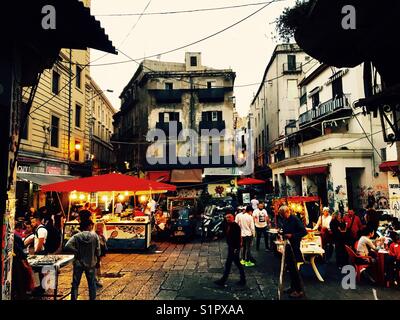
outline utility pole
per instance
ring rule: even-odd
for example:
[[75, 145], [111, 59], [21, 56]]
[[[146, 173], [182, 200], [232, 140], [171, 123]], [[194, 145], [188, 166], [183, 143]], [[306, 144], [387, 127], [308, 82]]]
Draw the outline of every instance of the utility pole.
[[68, 143], [67, 147], [68, 167], [68, 172], [70, 175], [70, 156], [71, 136], [71, 123], [72, 103], [72, 49], [69, 49], [69, 86], [68, 105]]

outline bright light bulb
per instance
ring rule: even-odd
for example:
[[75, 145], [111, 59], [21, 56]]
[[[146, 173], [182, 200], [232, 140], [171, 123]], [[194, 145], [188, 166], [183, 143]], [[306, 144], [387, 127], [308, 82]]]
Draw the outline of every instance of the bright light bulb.
[[85, 199], [85, 195], [84, 194], [80, 194], [79, 198], [80, 200], [84, 200]]
[[70, 199], [75, 200], [77, 199], [77, 194], [74, 193], [70, 195]]
[[80, 150], [81, 148], [81, 144], [75, 144], [75, 148], [76, 150]]
[[102, 201], [107, 202], [108, 201], [108, 197], [107, 196], [103, 196], [102, 199]]
[[118, 200], [122, 201], [123, 199], [124, 201], [124, 195], [119, 195], [118, 198]]
[[147, 198], [145, 197], [147, 196], [143, 195], [142, 196], [141, 195], [139, 199], [140, 201], [141, 202], [145, 202]]

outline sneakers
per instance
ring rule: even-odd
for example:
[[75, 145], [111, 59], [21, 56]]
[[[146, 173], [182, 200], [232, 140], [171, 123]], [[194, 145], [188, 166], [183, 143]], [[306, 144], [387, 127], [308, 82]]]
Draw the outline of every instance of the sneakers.
[[244, 265], [244, 266], [248, 267], [252, 267], [256, 265], [254, 263], [250, 261], [246, 261]]
[[244, 265], [246, 264], [246, 261], [242, 259], [240, 262], [243, 266]]

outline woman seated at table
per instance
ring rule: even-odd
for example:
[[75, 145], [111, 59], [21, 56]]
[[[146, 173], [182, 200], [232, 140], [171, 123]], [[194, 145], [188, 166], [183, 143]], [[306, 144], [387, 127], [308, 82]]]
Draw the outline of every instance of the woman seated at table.
[[376, 256], [376, 252], [378, 249], [376, 243], [378, 239], [374, 241], [370, 239], [374, 236], [374, 231], [371, 227], [367, 227], [362, 230], [362, 235], [358, 241], [357, 247], [356, 247], [358, 256], [359, 255], [365, 257], [365, 259], [370, 261], [371, 262], [375, 262], [374, 259]]

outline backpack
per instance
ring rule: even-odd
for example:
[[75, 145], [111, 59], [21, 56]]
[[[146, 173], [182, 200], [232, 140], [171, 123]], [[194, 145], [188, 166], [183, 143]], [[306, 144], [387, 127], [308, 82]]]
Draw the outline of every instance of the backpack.
[[45, 228], [47, 231], [47, 236], [46, 241], [44, 245], [44, 249], [46, 253], [53, 253], [57, 251], [61, 244], [61, 232], [57, 229], [51, 224], [45, 226], [41, 225], [35, 232], [35, 236], [38, 237], [37, 231], [41, 228]]

